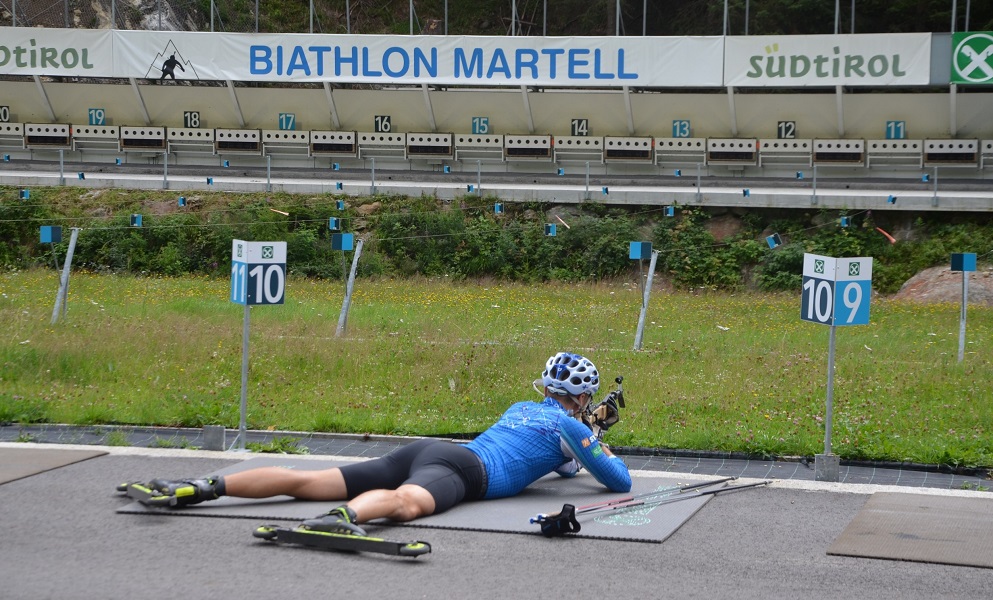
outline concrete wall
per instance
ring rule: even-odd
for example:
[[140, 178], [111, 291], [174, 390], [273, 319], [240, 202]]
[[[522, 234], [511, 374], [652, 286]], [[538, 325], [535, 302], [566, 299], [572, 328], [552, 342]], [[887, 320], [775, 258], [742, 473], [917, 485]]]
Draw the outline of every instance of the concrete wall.
[[[569, 135], [571, 118], [589, 118], [590, 135], [671, 137], [673, 119], [690, 119], [693, 137], [738, 137], [775, 138], [777, 121], [795, 121], [799, 138], [885, 138], [885, 121], [906, 120], [908, 138], [934, 138], [993, 139], [993, 93], [968, 92], [948, 93], [847, 93], [842, 96], [843, 134], [839, 133], [838, 98], [834, 91], [772, 94], [764, 93], [734, 93], [732, 114], [728, 93], [633, 93], [629, 95], [634, 132], [629, 131], [627, 101], [622, 91], [530, 91], [526, 102], [520, 89], [438, 90], [426, 94], [419, 88], [380, 90], [333, 89], [332, 95], [340, 126], [333, 125], [331, 105], [323, 88], [268, 88], [236, 87], [236, 97], [247, 128], [278, 129], [278, 113], [295, 113], [298, 130], [339, 130], [373, 131], [375, 115], [391, 115], [394, 132], [431, 132], [432, 112], [438, 132], [470, 133], [472, 117], [488, 116], [492, 134], [529, 134], [528, 105], [536, 134]], [[32, 81], [6, 82], [0, 85], [0, 106], [10, 106], [10, 122], [88, 124], [87, 109], [104, 108], [108, 125], [146, 125], [141, 106], [145, 105], [152, 126], [183, 127], [183, 111], [199, 111], [203, 128], [240, 128], [238, 112], [228, 87], [138, 84], [138, 93], [126, 82], [110, 84], [44, 82], [42, 86], [56, 116], [51, 119], [38, 86]]]

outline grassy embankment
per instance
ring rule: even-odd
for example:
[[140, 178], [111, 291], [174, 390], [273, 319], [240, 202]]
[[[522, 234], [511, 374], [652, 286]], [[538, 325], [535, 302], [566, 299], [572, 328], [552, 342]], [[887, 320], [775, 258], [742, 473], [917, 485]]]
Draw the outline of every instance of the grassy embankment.
[[[358, 281], [345, 337], [334, 337], [344, 291], [342, 283], [290, 278], [285, 305], [252, 308], [248, 421], [250, 428], [406, 434], [464, 433], [483, 430], [513, 401], [538, 398], [529, 386], [550, 353], [574, 349], [592, 358], [604, 377], [603, 391], [610, 389], [614, 376], [624, 375], [628, 407], [607, 440], [617, 445], [736, 451], [768, 455], [809, 455], [823, 451], [828, 327], [801, 321], [796, 295], [653, 293], [641, 352], [631, 350], [641, 302], [635, 284], [525, 285], [494, 282], [453, 283], [446, 280]], [[52, 269], [0, 274], [0, 422], [116, 423], [198, 427], [210, 423], [237, 427], [240, 383], [242, 307], [228, 301], [228, 280], [203, 278], [138, 278], [78, 273], [72, 277], [68, 318], [55, 326], [49, 324], [59, 277]], [[975, 307], [969, 310], [965, 361], [957, 363], [959, 306], [906, 304], [874, 298], [871, 325], [838, 328], [832, 449], [843, 457], [986, 466], [993, 464], [993, 368], [988, 351], [993, 337], [993, 310]]]

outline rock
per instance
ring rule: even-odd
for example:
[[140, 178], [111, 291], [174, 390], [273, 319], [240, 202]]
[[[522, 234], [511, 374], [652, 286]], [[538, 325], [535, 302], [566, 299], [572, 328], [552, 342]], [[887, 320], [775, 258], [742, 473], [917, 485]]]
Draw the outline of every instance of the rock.
[[[962, 272], [951, 272], [949, 267], [943, 266], [926, 269], [909, 279], [893, 297], [893, 299], [914, 301], [925, 303], [961, 303], [962, 295]], [[988, 269], [969, 273], [969, 286], [968, 303], [983, 306], [993, 306], [993, 271]]]

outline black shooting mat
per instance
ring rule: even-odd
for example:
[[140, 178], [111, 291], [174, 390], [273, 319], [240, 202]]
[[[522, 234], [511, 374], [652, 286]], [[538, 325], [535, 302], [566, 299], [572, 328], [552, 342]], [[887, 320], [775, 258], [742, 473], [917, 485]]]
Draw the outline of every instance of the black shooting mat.
[[106, 454], [107, 452], [99, 450], [85, 450], [50, 448], [6, 448], [0, 448], [0, 484], [12, 481]]
[[989, 568], [993, 568], [993, 498], [981, 498], [914, 494], [887, 492], [878, 492], [872, 495], [860, 511], [827, 551], [828, 555], [838, 555]]
[[[464, 503], [442, 514], [418, 519], [414, 524], [419, 527], [516, 533], [540, 533], [539, 527], [528, 520], [540, 513], [556, 514], [566, 502], [578, 506], [640, 494], [689, 483], [672, 477], [634, 477], [630, 494], [607, 493], [589, 474], [584, 473], [570, 480], [552, 474], [537, 481], [516, 497]], [[644, 506], [576, 517], [581, 525], [580, 537], [661, 543], [697, 512], [712, 497], [708, 495], [657, 506]], [[168, 514], [173, 515], [299, 521], [320, 515], [340, 505], [341, 501], [323, 502], [297, 501], [284, 495], [267, 499], [245, 499], [228, 497], [176, 510], [151, 508], [134, 501], [116, 512], [131, 514]], [[260, 467], [279, 467], [310, 470], [323, 469], [347, 464], [341, 461], [305, 459], [297, 457], [255, 457], [210, 474], [225, 475]]]

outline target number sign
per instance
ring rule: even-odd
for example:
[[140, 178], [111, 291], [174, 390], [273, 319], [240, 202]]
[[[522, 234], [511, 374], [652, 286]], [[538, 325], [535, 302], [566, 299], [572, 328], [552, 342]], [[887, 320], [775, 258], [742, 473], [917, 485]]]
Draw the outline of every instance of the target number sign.
[[284, 304], [286, 272], [286, 242], [281, 241], [271, 242], [249, 242], [235, 239], [232, 245], [231, 291], [230, 298], [232, 302], [245, 305]]
[[872, 266], [872, 257], [844, 258], [837, 258], [804, 253], [801, 308], [801, 319], [827, 325], [860, 325], [869, 324]]

